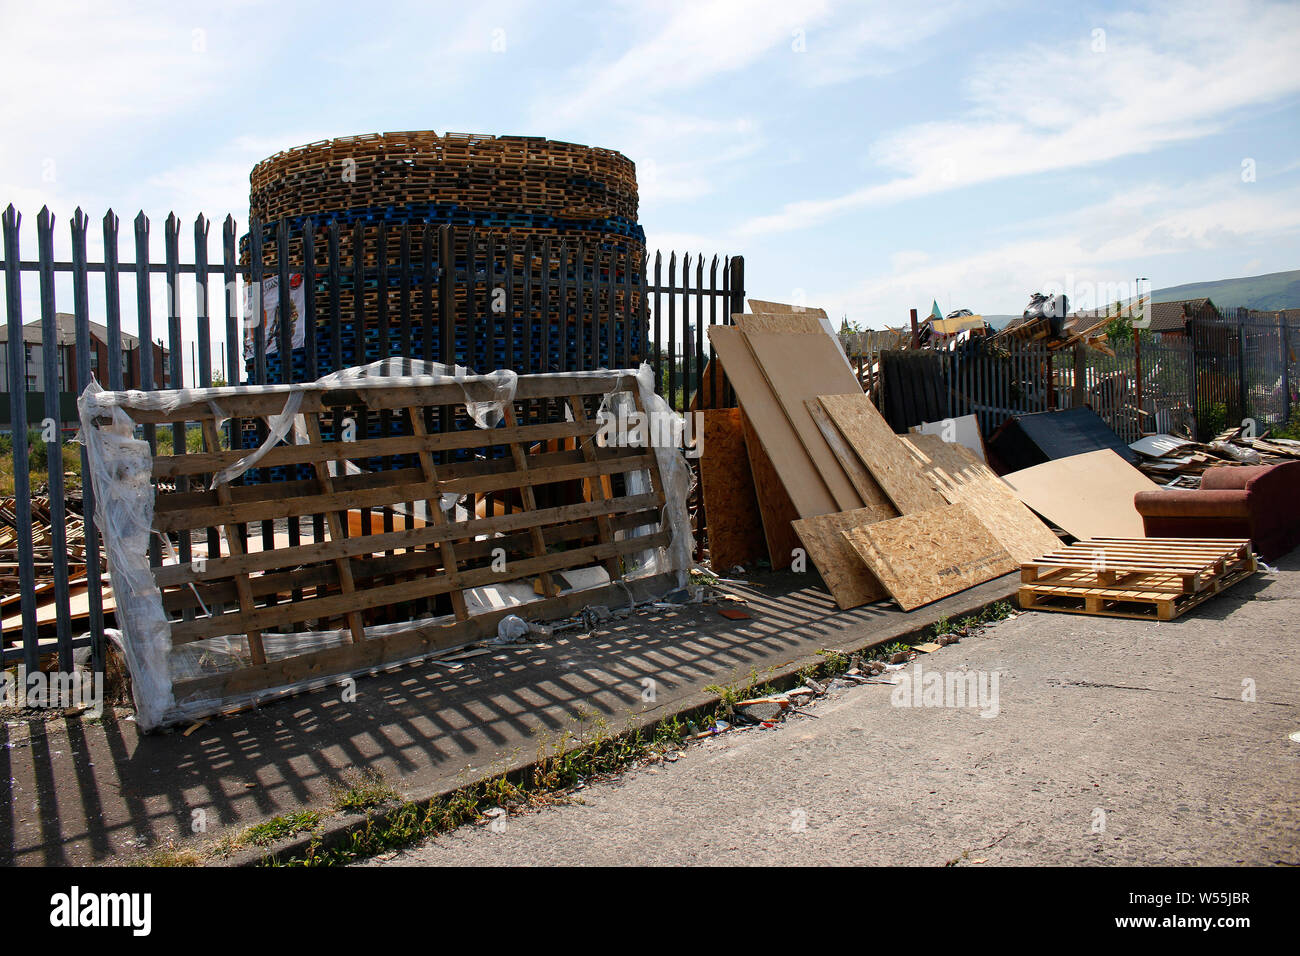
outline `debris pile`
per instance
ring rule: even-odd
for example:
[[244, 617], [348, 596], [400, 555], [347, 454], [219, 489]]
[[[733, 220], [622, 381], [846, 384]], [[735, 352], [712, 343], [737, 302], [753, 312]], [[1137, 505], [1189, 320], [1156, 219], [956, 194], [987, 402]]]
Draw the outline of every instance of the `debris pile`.
[[[0, 596], [16, 595], [19, 589], [18, 520], [15, 509], [16, 503], [13, 496], [0, 500]], [[33, 496], [31, 500], [33, 552], [37, 588], [52, 582], [55, 560], [49, 496]], [[65, 522], [66, 550], [70, 578], [81, 577], [85, 572], [85, 535], [82, 517], [69, 511]]]
[[1209, 442], [1203, 443], [1167, 434], [1147, 436], [1129, 445], [1140, 456], [1137, 468], [1162, 486], [1177, 488], [1197, 488], [1206, 469], [1219, 466], [1248, 465], [1271, 465], [1293, 460], [1300, 460], [1300, 441], [1278, 438], [1248, 438], [1244, 426], [1224, 431]]

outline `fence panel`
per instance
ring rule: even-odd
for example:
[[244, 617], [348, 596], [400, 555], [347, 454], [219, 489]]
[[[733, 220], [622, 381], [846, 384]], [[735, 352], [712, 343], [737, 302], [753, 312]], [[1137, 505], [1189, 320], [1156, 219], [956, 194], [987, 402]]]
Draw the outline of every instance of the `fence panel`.
[[[705, 393], [701, 388], [709, 355], [706, 327], [743, 309], [743, 258], [713, 258], [706, 284], [704, 256], [682, 257], [683, 275], [676, 280], [677, 253], [665, 284], [656, 252], [653, 278], [646, 260], [607, 246], [551, 240], [521, 242], [437, 224], [353, 224], [311, 220], [255, 223], [241, 240], [233, 217], [224, 218], [217, 258], [209, 256], [210, 220], [198, 215], [191, 232], [170, 215], [159, 235], [142, 211], [131, 223], [134, 255], [122, 259], [120, 220], [110, 209], [102, 220], [102, 251], [95, 260], [88, 249], [90, 219], [79, 209], [70, 222], [70, 262], [56, 258], [56, 221], [46, 209], [36, 219], [35, 257], [23, 258], [22, 215], [11, 205], [1, 214], [6, 347], [0, 369], [8, 395], [0, 419], [11, 448], [2, 461], [14, 503], [0, 510], [0, 605], [0, 663], [36, 670], [47, 657], [67, 671], [87, 647], [93, 668], [103, 671], [105, 627], [113, 624], [114, 605], [100, 584], [104, 567], [94, 515], [94, 488], [83, 480], [80, 505], [85, 559], [66, 537], [75, 525], [76, 491], [63, 485], [65, 469], [87, 471], [84, 449], [64, 466], [62, 437], [76, 426], [75, 398], [96, 377], [112, 390], [211, 386], [218, 375], [226, 382], [310, 381], [329, 371], [395, 356], [469, 365], [483, 372], [506, 366], [522, 373], [632, 367], [644, 358], [654, 363], [659, 389], [683, 408]], [[180, 456], [203, 440], [192, 428], [145, 426], [141, 432], [155, 453], [161, 444]], [[150, 545], [152, 563], [189, 559], [199, 546], [214, 554], [221, 545], [214, 530], [202, 537], [179, 537], [175, 554], [165, 554], [157, 538]], [[298, 322], [249, 323], [239, 285], [279, 318], [299, 312]], [[266, 422], [233, 420], [228, 434], [247, 446], [265, 439]], [[293, 541], [322, 540], [324, 524], [315, 517], [280, 528]], [[49, 511], [34, 515], [32, 490], [42, 477], [49, 494]], [[273, 546], [276, 529], [269, 520], [260, 528], [264, 546]], [[536, 403], [526, 407], [527, 421], [541, 421], [548, 411]], [[123, 320], [122, 301], [134, 290], [134, 320]], [[269, 278], [278, 288], [262, 303], [260, 293]], [[181, 294], [186, 282], [195, 284], [192, 300]], [[151, 244], [160, 240], [162, 256], [151, 257]]]

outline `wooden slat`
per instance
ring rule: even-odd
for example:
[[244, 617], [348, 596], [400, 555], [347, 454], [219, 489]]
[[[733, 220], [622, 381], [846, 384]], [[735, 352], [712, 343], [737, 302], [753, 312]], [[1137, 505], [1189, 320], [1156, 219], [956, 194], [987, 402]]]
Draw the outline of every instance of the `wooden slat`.
[[[233, 575], [239, 598], [239, 605], [242, 613], [253, 613], [255, 606], [248, 577], [246, 573]], [[244, 549], [240, 525], [232, 521], [224, 525], [227, 541], [227, 547], [231, 554], [237, 556], [243, 553]], [[254, 664], [264, 664], [266, 659], [260, 632], [257, 628], [246, 628], [251, 656]], [[214, 421], [204, 421], [201, 426], [205, 443], [210, 451], [220, 448], [220, 441]], [[224, 497], [228, 502], [230, 491], [228, 484], [220, 484], [215, 491], [219, 500]]]
[[[454, 541], [448, 537], [439, 543], [443, 566], [452, 589], [450, 598], [456, 619], [463, 621], [469, 616], [461, 590], [462, 586]], [[433, 527], [445, 528], [449, 523], [439, 497], [432, 496], [426, 500], [426, 511], [430, 514]], [[419, 453], [420, 467], [431, 489], [439, 486], [437, 471], [431, 453], [426, 450]], [[419, 438], [427, 435], [422, 407], [411, 407], [407, 410], [413, 432]]]
[[[355, 593], [355, 586], [349, 557], [341, 555], [333, 560], [337, 572], [340, 589], [345, 594]], [[328, 461], [316, 460], [313, 464], [322, 495], [329, 496], [334, 494], [333, 478], [330, 474]], [[359, 643], [365, 639], [364, 623], [359, 610], [352, 610], [346, 615], [352, 642]], [[344, 525], [337, 510], [329, 510], [325, 515], [330, 537], [334, 541], [342, 540], [345, 536]], [[321, 439], [318, 414], [308, 413], [304, 418], [309, 441], [318, 446]]]
[[[576, 422], [587, 427], [588, 421], [583, 396], [575, 395], [568, 398], [571, 411]], [[613, 541], [613, 538], [608, 519], [602, 516], [597, 518], [600, 541], [605, 542]], [[598, 501], [608, 501], [603, 480], [597, 479], [590, 482], [592, 497]], [[612, 580], [618, 579], [622, 573], [621, 565], [616, 558], [606, 559], [605, 566]], [[590, 462], [595, 462], [595, 441], [581, 442], [583, 455]], [[531, 488], [526, 494], [531, 498]], [[525, 501], [527, 507], [528, 497]]]

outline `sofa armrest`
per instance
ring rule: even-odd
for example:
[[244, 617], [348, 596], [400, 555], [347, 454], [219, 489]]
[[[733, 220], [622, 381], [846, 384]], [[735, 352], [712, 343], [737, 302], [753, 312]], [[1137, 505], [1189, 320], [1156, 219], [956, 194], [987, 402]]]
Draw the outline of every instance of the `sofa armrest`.
[[1208, 490], [1164, 489], [1163, 490], [1136, 492], [1134, 503], [1139, 514], [1145, 517], [1232, 518], [1248, 519], [1250, 515], [1250, 496], [1246, 490]]

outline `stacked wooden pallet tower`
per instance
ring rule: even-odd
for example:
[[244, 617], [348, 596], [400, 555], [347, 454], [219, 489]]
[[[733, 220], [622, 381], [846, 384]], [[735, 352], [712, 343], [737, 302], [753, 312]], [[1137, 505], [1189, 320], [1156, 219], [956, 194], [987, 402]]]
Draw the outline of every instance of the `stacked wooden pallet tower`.
[[[425, 266], [438, 263], [437, 226], [454, 226], [457, 297], [456, 361], [485, 372], [505, 365], [509, 354], [520, 372], [584, 368], [573, 337], [562, 339], [564, 313], [579, 314], [578, 297], [583, 296], [583, 315], [636, 315], [639, 293], [629, 279], [643, 272], [645, 234], [637, 222], [638, 199], [634, 163], [616, 151], [531, 137], [496, 136], [418, 131], [344, 137], [285, 150], [259, 163], [251, 173], [250, 220], [261, 224], [263, 264], [272, 276], [278, 266], [278, 222], [288, 222], [289, 261], [296, 272], [302, 268], [302, 237], [309, 221], [314, 238], [317, 369], [332, 371], [338, 335], [345, 367], [383, 358], [378, 325], [386, 319], [390, 327], [388, 355], [410, 355], [411, 345], [397, 336], [402, 282], [401, 256], [405, 253], [419, 320], [424, 299], [438, 293]], [[509, 274], [517, 290], [531, 288], [530, 302], [510, 303], [508, 330], [471, 334], [470, 323], [483, 321], [490, 309], [486, 301], [474, 301], [474, 286], [505, 285]], [[344, 264], [335, 313], [326, 277], [330, 221], [338, 224], [339, 261]], [[289, 369], [277, 354], [267, 356], [268, 382], [301, 380], [306, 356], [296, 348]], [[639, 356], [643, 345], [636, 327], [615, 329], [615, 350]], [[367, 272], [362, 291], [364, 328], [354, 322], [357, 289], [351, 269], [358, 253]], [[567, 285], [565, 299], [540, 294], [542, 274]], [[610, 283], [616, 287], [614, 309], [599, 299]], [[622, 367], [621, 356], [598, 355], [603, 367]], [[251, 248], [245, 236], [244, 263]], [[376, 275], [382, 261], [387, 276]], [[547, 340], [549, 355], [539, 351]]]
[[[734, 324], [709, 329], [715, 357], [734, 389], [739, 408], [705, 410], [701, 473], [711, 566], [719, 573], [766, 558], [774, 569], [799, 566], [806, 555], [841, 610], [892, 598], [905, 612], [1021, 568], [1020, 604], [1026, 608], [1170, 620], [1256, 572], [1250, 541], [1098, 537], [1065, 547], [1013, 483], [1003, 480], [984, 462], [976, 425], [974, 450], [958, 443], [958, 420], [936, 433], [897, 434], [866, 394], [833, 337], [824, 331], [824, 311], [750, 302], [756, 313], [733, 316]], [[1133, 511], [1132, 493], [1120, 491], [1121, 505]]]

